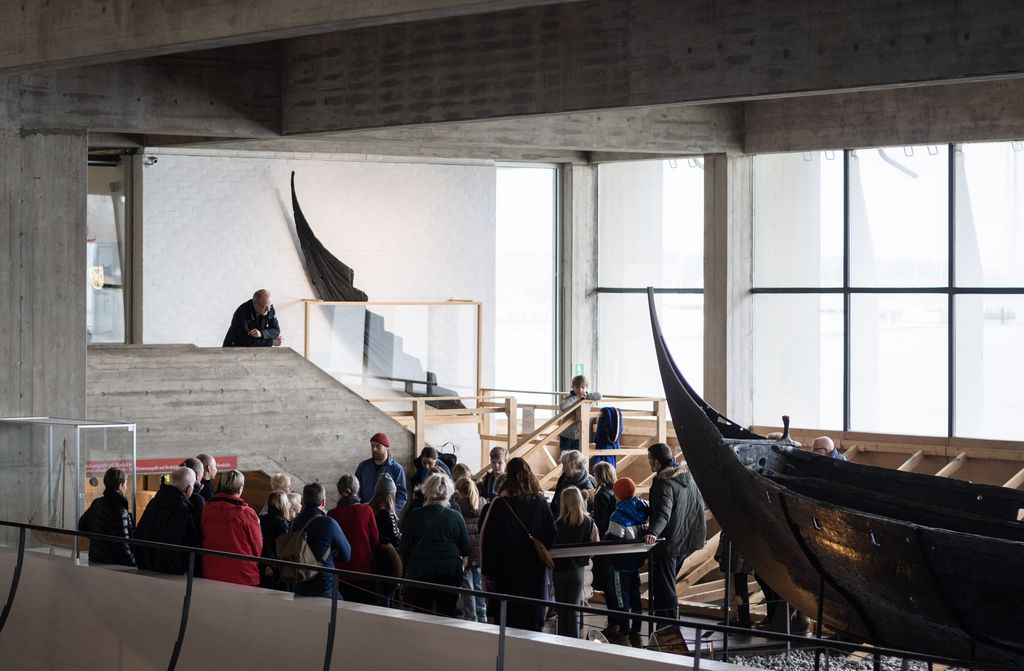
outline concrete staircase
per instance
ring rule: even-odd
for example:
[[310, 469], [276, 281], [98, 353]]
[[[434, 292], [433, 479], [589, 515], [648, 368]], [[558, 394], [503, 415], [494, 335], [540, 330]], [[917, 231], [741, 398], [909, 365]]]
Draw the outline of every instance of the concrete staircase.
[[218, 456], [237, 456], [239, 470], [289, 473], [299, 484], [316, 480], [326, 483], [329, 494], [334, 494], [334, 482], [342, 472], [352, 472], [358, 463], [369, 456], [369, 437], [381, 430], [389, 435], [395, 460], [411, 465], [414, 436], [387, 415], [289, 348], [200, 348], [193, 345], [98, 345], [89, 347], [87, 365], [87, 412], [90, 419], [126, 420], [138, 423], [138, 459], [193, 456], [201, 451]]

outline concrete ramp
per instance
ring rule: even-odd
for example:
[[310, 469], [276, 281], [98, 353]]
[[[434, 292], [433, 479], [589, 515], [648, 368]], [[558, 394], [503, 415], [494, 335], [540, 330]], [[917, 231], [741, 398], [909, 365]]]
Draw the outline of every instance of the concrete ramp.
[[138, 459], [193, 456], [203, 451], [218, 456], [237, 456], [239, 469], [289, 473], [303, 483], [318, 480], [327, 484], [329, 495], [334, 493], [333, 484], [341, 473], [350, 472], [369, 455], [369, 437], [381, 430], [390, 436], [394, 458], [405, 465], [411, 464], [414, 436], [387, 415], [289, 348], [201, 348], [191, 345], [98, 345], [89, 347], [87, 363], [87, 412], [89, 418], [130, 420], [138, 423]]
[[[185, 578], [79, 565], [65, 557], [29, 552], [10, 616], [0, 640], [0, 668], [27, 671], [63, 669], [86, 671], [145, 671], [166, 669], [179, 628]], [[190, 615], [177, 668], [181, 670], [254, 671], [266, 669], [323, 669], [330, 614], [329, 599], [293, 597], [286, 593], [196, 579], [192, 594]], [[340, 603], [330, 670], [410, 669], [415, 671], [494, 670], [498, 651], [498, 627], [358, 604]], [[694, 668], [693, 658], [509, 629], [505, 652], [505, 671], [562, 671], [568, 669], [595, 671], [671, 671]], [[4, 599], [16, 558], [13, 551], [0, 548], [0, 580]], [[699, 667], [707, 671], [739, 671], [739, 667], [703, 659]]]

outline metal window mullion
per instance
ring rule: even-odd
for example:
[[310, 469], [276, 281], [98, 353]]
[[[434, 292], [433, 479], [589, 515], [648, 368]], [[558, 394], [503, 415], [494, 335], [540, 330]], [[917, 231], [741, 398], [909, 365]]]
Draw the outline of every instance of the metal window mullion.
[[561, 287], [563, 278], [562, 255], [562, 235], [564, 228], [563, 205], [563, 190], [562, 186], [563, 168], [559, 166], [554, 169], [553, 182], [554, 196], [552, 205], [553, 211], [552, 272], [552, 315], [551, 344], [553, 353], [551, 375], [552, 389], [558, 389], [562, 361], [563, 321], [561, 317], [562, 297]]
[[956, 275], [956, 145], [950, 142], [948, 149], [948, 267], [947, 324], [947, 437], [953, 437], [955, 430], [956, 392], [955, 346], [956, 342], [955, 299]]
[[[652, 287], [654, 294], [683, 294], [704, 295], [704, 289], [696, 287]], [[593, 290], [599, 294], [603, 293], [608, 294], [646, 294], [649, 287], [597, 287]]]
[[851, 331], [851, 310], [850, 273], [851, 249], [850, 193], [851, 172], [850, 167], [850, 150], [844, 150], [843, 155], [843, 299], [844, 306], [843, 311], [844, 332], [843, 337], [844, 356], [843, 385], [843, 431], [850, 431], [851, 409], [851, 352], [852, 348]]

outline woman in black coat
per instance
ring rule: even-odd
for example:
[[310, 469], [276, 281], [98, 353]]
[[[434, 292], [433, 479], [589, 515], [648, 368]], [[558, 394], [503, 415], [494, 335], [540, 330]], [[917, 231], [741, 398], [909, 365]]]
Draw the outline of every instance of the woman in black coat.
[[[276, 545], [279, 536], [290, 532], [291, 506], [287, 494], [282, 491], [275, 491], [270, 493], [267, 503], [267, 512], [259, 516], [263, 542], [261, 556], [265, 558], [278, 559]], [[260, 571], [260, 586], [265, 588], [287, 590], [287, 586], [280, 578], [280, 568], [267, 565], [262, 565]]]
[[[127, 479], [126, 472], [116, 468], [109, 468], [104, 476], [104, 493], [94, 500], [79, 521], [78, 527], [80, 531], [120, 537], [130, 539], [134, 536], [135, 528], [133, 515], [129, 511], [128, 501], [125, 496]], [[131, 566], [136, 565], [133, 549], [128, 543], [92, 540], [89, 546], [89, 563], [117, 564]]]
[[[546, 567], [539, 558], [531, 535], [549, 549], [553, 545], [556, 532], [554, 518], [528, 463], [520, 458], [513, 458], [508, 465], [506, 478], [501, 487], [498, 498], [489, 505], [481, 533], [481, 557], [483, 574], [488, 578], [493, 591], [538, 599], [545, 599], [547, 586]], [[507, 611], [507, 625], [513, 627], [540, 631], [543, 625], [545, 607], [510, 602]]]

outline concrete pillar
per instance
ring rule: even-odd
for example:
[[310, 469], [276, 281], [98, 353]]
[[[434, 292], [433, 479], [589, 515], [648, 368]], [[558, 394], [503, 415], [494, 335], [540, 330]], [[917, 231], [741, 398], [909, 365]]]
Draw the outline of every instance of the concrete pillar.
[[85, 131], [5, 131], [0, 131], [0, 315], [0, 416], [49, 415], [63, 417], [85, 417], [85, 368], [86, 346], [85, 317], [86, 274], [85, 263], [87, 143]]
[[586, 374], [591, 377], [596, 369], [597, 351], [597, 269], [598, 250], [597, 197], [597, 166], [567, 165], [562, 169], [562, 200], [561, 247], [559, 258], [561, 306], [560, 313], [561, 324], [560, 359], [558, 382], [561, 389], [567, 389], [577, 363], [582, 363]]
[[752, 420], [753, 400], [752, 386], [753, 316], [752, 284], [753, 160], [750, 156], [707, 155], [705, 159], [705, 212], [704, 397], [714, 407], [739, 423], [749, 425]]

